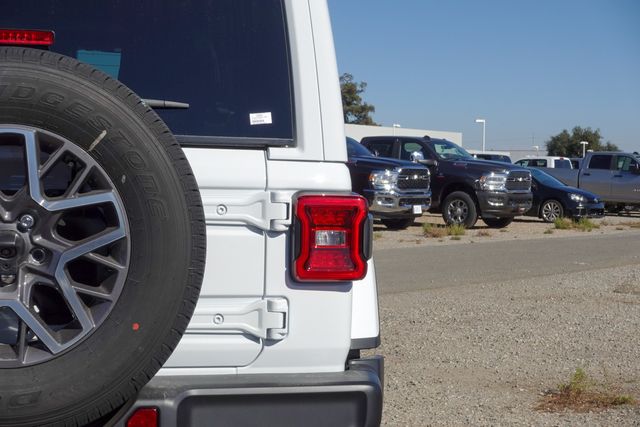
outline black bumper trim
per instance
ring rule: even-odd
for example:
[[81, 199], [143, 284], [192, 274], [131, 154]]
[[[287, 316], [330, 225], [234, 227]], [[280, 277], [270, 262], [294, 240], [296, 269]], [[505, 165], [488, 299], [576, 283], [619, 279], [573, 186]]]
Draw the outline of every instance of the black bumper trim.
[[356, 350], [371, 349], [379, 347], [381, 343], [380, 335], [374, 337], [352, 339], [351, 341], [350, 350]]
[[378, 426], [381, 421], [383, 392], [384, 359], [379, 355], [369, 358], [350, 360], [347, 371], [333, 373], [228, 375], [212, 376], [178, 376], [156, 377], [142, 389], [135, 403], [116, 425], [124, 427], [131, 414], [139, 407], [154, 407], [159, 409], [161, 427], [222, 426], [257, 425], [264, 426], [295, 426], [302, 425], [306, 427], [331, 425]]

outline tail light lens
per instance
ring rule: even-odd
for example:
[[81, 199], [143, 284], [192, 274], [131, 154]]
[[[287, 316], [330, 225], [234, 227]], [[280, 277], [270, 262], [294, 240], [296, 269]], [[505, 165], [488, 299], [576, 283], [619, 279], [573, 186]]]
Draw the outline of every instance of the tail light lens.
[[54, 42], [54, 31], [31, 30], [9, 29], [0, 29], [0, 45], [40, 46], [51, 46]]
[[158, 427], [158, 408], [139, 408], [134, 412], [128, 420], [126, 426], [129, 427]]
[[293, 273], [297, 281], [350, 281], [364, 278], [367, 271], [367, 260], [370, 256], [371, 248], [371, 225], [368, 213], [366, 200], [360, 196], [323, 195], [298, 197], [295, 211], [296, 218]]

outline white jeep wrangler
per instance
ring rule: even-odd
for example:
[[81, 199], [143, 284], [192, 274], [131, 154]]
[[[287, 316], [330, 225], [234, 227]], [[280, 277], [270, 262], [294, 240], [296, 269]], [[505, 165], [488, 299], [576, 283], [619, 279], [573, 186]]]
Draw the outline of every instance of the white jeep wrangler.
[[190, 0], [170, 1], [22, 0], [4, 8], [0, 18], [0, 426], [75, 425], [169, 426], [252, 425], [378, 425], [381, 417], [383, 358], [360, 358], [360, 351], [379, 345], [378, 313], [370, 218], [364, 199], [351, 193], [337, 71], [326, 0]]

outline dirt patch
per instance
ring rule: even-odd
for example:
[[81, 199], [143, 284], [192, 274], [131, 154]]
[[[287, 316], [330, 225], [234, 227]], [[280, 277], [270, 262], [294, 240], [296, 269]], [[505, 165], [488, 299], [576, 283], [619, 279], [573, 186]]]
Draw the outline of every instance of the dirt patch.
[[571, 410], [577, 412], [595, 412], [625, 405], [636, 405], [637, 401], [633, 396], [619, 392], [619, 387], [609, 386], [598, 384], [586, 374], [584, 370], [578, 368], [572, 376], [570, 381], [566, 384], [562, 384], [555, 390], [548, 390], [543, 393], [544, 396], [541, 401], [535, 408], [539, 410], [549, 412], [562, 412], [567, 410]]
[[640, 284], [638, 283], [626, 282], [616, 287], [613, 292], [621, 294], [638, 295], [640, 295]]

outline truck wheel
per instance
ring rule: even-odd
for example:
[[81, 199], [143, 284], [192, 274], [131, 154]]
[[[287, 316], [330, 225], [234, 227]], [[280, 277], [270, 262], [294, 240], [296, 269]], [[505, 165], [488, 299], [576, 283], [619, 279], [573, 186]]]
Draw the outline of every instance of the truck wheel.
[[414, 221], [414, 217], [410, 218], [392, 219], [381, 219], [381, 221], [388, 229], [393, 230], [400, 230], [408, 228]]
[[564, 210], [562, 204], [556, 200], [551, 199], [543, 202], [540, 209], [540, 215], [544, 222], [551, 223], [555, 221], [555, 220], [564, 216]]
[[0, 285], [0, 426], [63, 425], [84, 425], [120, 407], [150, 380], [170, 355], [185, 330], [196, 304], [203, 275], [205, 252], [205, 232], [203, 211], [198, 188], [185, 155], [164, 123], [127, 87], [92, 67], [64, 56], [41, 50], [0, 47], [0, 266], [3, 270]]
[[488, 226], [492, 228], [503, 228], [508, 226], [513, 221], [513, 217], [503, 217], [501, 218], [483, 218], [483, 222]]
[[445, 198], [442, 210], [442, 215], [444, 220], [447, 225], [462, 225], [466, 228], [471, 228], [477, 222], [478, 214], [477, 216], [476, 206], [470, 195], [463, 191], [454, 191]]

